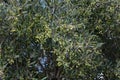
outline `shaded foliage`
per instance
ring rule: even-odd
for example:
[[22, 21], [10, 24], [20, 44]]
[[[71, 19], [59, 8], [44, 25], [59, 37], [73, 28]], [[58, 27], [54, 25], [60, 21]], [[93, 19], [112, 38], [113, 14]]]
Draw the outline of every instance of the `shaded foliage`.
[[1, 60], [4, 73], [4, 80], [37, 80], [41, 79], [46, 80], [46, 79], [51, 80], [71, 79], [94, 80], [103, 80], [101, 79], [109, 80], [114, 80], [112, 79], [120, 80], [120, 53], [119, 55], [120, 49], [120, 26], [119, 28], [120, 22], [120, 2], [117, 0], [112, 1], [106, 0], [38, 0], [10, 0], [6, 3], [4, 2], [0, 3], [0, 32], [1, 54]]

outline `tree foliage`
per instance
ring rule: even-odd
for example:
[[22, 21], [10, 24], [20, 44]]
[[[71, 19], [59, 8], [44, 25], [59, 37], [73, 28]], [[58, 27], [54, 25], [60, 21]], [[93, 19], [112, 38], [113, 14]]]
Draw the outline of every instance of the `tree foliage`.
[[1, 54], [1, 59], [4, 75], [4, 80], [40, 80], [38, 79], [49, 80], [74, 79], [89, 80], [102, 80], [103, 77], [106, 80], [114, 80], [112, 79], [119, 80], [120, 78], [120, 53], [119, 55], [120, 49], [120, 44], [119, 46], [120, 40], [120, 4], [119, 0], [62, 0], [8, 0], [10, 1], [0, 3], [0, 32]]

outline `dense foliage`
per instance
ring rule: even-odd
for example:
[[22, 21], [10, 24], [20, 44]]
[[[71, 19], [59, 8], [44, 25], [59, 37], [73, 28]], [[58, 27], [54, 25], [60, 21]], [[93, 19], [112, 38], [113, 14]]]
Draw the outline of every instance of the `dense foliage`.
[[120, 78], [120, 20], [120, 4], [119, 0], [38, 0], [5, 0], [0, 3], [0, 34], [1, 52], [0, 57], [1, 55], [1, 65], [3, 69], [3, 78], [6, 80], [41, 80], [39, 79], [46, 80], [72, 80], [76, 79], [83, 80], [119, 80]]

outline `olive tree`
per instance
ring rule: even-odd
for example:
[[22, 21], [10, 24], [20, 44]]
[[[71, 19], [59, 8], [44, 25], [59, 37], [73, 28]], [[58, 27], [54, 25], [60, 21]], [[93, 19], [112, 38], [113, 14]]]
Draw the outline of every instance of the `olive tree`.
[[116, 80], [120, 78], [119, 73], [119, 55], [119, 35], [120, 31], [119, 26], [119, 17], [120, 19], [119, 10], [119, 0], [112, 1], [106, 0], [99, 1], [101, 0], [42, 0], [14, 0], [9, 1], [0, 3], [0, 9], [1, 7], [0, 16], [0, 25], [1, 25], [0, 29], [1, 55], [1, 59], [4, 75], [4, 79], [14, 80], [18, 79], [23, 80], [35, 80], [44, 79], [42, 80], [50, 79], [48, 80], [57, 79], [59, 80], [64, 79], [80, 79], [89, 80], [116, 79]]

